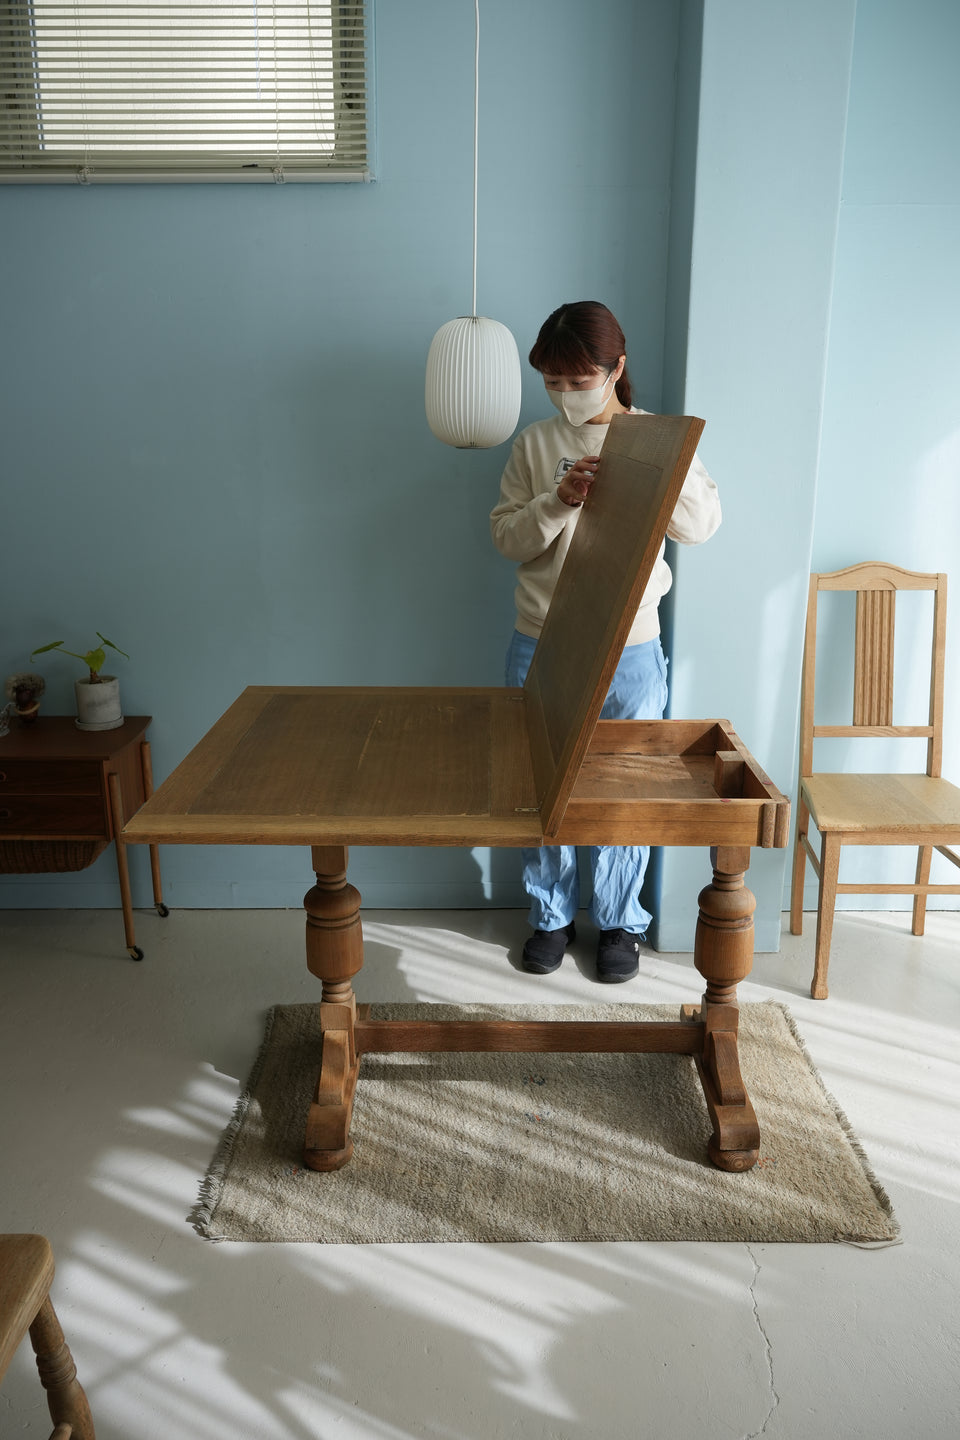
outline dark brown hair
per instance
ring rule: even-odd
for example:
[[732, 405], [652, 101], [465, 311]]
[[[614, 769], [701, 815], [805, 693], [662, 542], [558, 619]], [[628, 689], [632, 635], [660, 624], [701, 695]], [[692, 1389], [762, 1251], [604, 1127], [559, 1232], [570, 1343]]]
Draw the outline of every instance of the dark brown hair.
[[[626, 350], [626, 342], [622, 329], [611, 311], [602, 302], [582, 301], [563, 304], [551, 314], [542, 326], [528, 357], [531, 364], [537, 371], [558, 375], [577, 375], [599, 368], [611, 373]], [[632, 404], [632, 389], [626, 365], [616, 385], [617, 398], [629, 409]]]

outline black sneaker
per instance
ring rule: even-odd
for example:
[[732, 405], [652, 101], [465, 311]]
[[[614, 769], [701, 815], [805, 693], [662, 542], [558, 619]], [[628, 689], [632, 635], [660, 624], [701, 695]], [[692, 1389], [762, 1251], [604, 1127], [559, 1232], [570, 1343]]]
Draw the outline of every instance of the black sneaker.
[[573, 922], [565, 927], [553, 931], [537, 930], [524, 945], [520, 967], [527, 972], [537, 974], [548, 974], [560, 968], [566, 947], [575, 937], [575, 926]]
[[597, 955], [597, 980], [602, 983], [620, 983], [635, 977], [639, 971], [639, 958], [640, 941], [637, 935], [621, 929], [600, 931]]

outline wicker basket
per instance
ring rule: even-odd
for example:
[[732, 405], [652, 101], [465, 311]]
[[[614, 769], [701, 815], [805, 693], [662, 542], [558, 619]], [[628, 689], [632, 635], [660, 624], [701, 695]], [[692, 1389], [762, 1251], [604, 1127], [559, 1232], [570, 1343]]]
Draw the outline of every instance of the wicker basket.
[[59, 873], [83, 870], [92, 864], [107, 847], [109, 840], [42, 840], [0, 840], [0, 873], [32, 874], [37, 873]]

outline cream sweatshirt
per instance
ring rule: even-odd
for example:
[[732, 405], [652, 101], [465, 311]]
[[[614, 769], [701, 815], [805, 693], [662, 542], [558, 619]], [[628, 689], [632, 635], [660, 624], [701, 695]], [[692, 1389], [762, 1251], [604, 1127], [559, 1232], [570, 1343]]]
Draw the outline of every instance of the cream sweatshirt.
[[[582, 508], [567, 506], [555, 492], [567, 468], [584, 455], [599, 454], [609, 426], [589, 424], [574, 428], [559, 414], [526, 427], [517, 437], [502, 478], [499, 502], [490, 516], [492, 538], [500, 553], [518, 564], [515, 598], [517, 609], [516, 628], [525, 635], [538, 638]], [[722, 522], [718, 489], [695, 455], [667, 529], [668, 537], [686, 545], [700, 544], [710, 538]], [[651, 640], [660, 633], [658, 604], [673, 582], [662, 545], [626, 642], [629, 646]], [[635, 409], [631, 413], [650, 413]]]

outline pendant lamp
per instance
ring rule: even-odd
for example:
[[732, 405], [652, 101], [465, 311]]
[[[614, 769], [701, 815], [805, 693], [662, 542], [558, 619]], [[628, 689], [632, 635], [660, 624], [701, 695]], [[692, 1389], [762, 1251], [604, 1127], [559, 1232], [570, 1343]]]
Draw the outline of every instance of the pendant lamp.
[[476, 314], [479, 79], [479, 0], [475, 0], [474, 188], [473, 197], [473, 280], [472, 313], [447, 322], [434, 336], [427, 358], [425, 399], [427, 420], [431, 430], [444, 443], [459, 448], [488, 448], [506, 441], [516, 427], [521, 403], [521, 375], [519, 355], [514, 338], [506, 325]]

